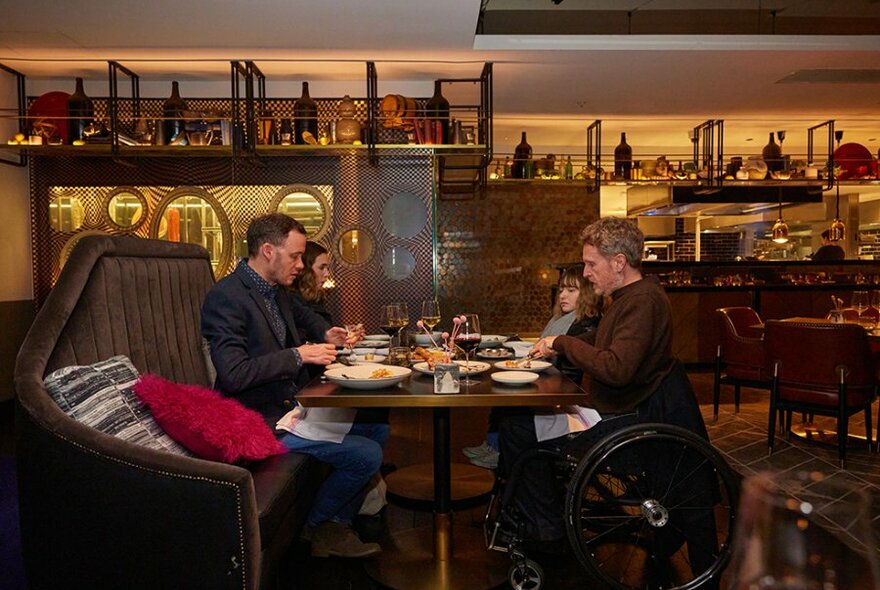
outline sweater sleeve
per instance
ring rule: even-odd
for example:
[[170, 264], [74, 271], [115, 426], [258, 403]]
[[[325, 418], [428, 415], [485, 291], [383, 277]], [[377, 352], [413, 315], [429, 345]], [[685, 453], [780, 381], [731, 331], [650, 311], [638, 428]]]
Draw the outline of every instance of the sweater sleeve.
[[563, 354], [572, 362], [595, 379], [613, 387], [623, 387], [631, 383], [643, 361], [647, 357], [653, 341], [650, 336], [658, 328], [655, 321], [661, 311], [657, 309], [657, 303], [652, 297], [638, 296], [630, 298], [626, 306], [618, 310], [613, 319], [612, 333], [614, 338], [603, 348], [600, 343], [594, 346], [587, 342], [585, 333], [579, 337], [561, 336], [554, 341], [554, 349]]

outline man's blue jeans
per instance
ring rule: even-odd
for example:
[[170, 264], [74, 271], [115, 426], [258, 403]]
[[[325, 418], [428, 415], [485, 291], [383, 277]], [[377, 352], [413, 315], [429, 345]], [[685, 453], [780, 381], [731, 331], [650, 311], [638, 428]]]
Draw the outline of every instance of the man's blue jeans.
[[334, 470], [321, 486], [307, 520], [307, 525], [311, 527], [326, 521], [350, 524], [361, 505], [366, 493], [366, 485], [381, 466], [384, 446], [389, 436], [390, 428], [388, 424], [355, 423], [341, 443], [325, 442], [308, 440], [289, 433], [281, 437], [281, 442], [290, 450], [310, 455], [333, 466]]

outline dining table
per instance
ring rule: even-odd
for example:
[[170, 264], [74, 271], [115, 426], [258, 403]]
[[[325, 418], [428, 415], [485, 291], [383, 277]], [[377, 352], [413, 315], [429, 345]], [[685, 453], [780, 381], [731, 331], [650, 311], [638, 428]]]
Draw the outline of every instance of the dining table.
[[394, 408], [424, 408], [433, 411], [433, 464], [434, 510], [432, 526], [409, 529], [391, 534], [389, 542], [383, 542], [383, 553], [366, 561], [365, 566], [369, 575], [384, 586], [402, 590], [483, 589], [494, 588], [506, 580], [509, 561], [504, 554], [486, 549], [483, 531], [475, 527], [454, 527], [451, 500], [450, 409], [455, 408], [519, 407], [548, 407], [584, 404], [587, 395], [581, 387], [552, 367], [540, 372], [537, 381], [523, 385], [503, 385], [491, 379], [491, 373], [500, 370], [493, 366], [490, 372], [469, 376], [473, 382], [468, 385], [462, 380], [459, 394], [435, 394], [433, 376], [414, 372], [404, 380], [392, 386], [369, 390], [352, 389], [318, 376], [297, 394], [298, 401], [305, 407]]

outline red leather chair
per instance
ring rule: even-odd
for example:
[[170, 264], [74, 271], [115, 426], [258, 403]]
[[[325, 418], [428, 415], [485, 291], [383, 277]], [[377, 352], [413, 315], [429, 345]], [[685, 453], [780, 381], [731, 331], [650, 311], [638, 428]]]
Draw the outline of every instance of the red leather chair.
[[871, 405], [877, 394], [877, 379], [870, 347], [865, 330], [857, 324], [803, 323], [769, 320], [765, 326], [766, 366], [772, 370], [768, 434], [768, 445], [772, 454], [774, 442], [777, 410], [789, 413], [785, 429], [790, 431], [790, 412], [796, 411], [836, 417], [837, 421], [839, 460], [843, 468], [845, 459], [849, 416], [864, 410], [868, 448], [872, 443]]
[[770, 389], [770, 376], [764, 369], [765, 356], [762, 329], [752, 327], [763, 323], [756, 311], [749, 307], [728, 307], [716, 309], [721, 325], [721, 336], [716, 355], [714, 387], [714, 420], [718, 418], [721, 384], [730, 384], [734, 386], [735, 412], [739, 411], [741, 386]]

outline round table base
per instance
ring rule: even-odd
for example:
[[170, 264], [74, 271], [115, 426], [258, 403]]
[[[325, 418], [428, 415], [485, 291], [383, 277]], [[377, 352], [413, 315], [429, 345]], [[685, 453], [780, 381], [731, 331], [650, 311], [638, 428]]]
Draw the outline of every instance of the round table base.
[[452, 559], [447, 561], [435, 560], [433, 553], [434, 534], [429, 526], [404, 531], [394, 534], [389, 541], [382, 544], [384, 552], [365, 563], [366, 572], [380, 584], [398, 590], [486, 590], [497, 587], [506, 581], [510, 561], [506, 554], [488, 550], [485, 545], [482, 529], [470, 527], [457, 527], [454, 531]]

